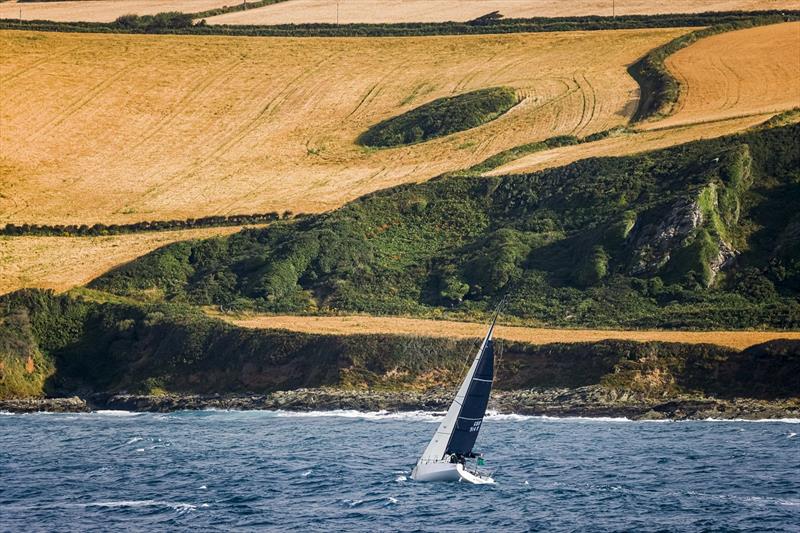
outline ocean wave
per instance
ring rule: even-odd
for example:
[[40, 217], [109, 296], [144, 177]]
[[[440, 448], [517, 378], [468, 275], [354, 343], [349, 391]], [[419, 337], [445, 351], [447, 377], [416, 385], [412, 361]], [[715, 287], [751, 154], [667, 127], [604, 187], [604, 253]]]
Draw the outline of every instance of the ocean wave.
[[[166, 507], [181, 512], [189, 512], [197, 509], [199, 505], [182, 502], [173, 502], [157, 500], [121, 500], [117, 501], [113, 500], [109, 501], [92, 502], [82, 505], [85, 507], [120, 508], [162, 507]], [[200, 507], [208, 507], [208, 504], [204, 504]]]

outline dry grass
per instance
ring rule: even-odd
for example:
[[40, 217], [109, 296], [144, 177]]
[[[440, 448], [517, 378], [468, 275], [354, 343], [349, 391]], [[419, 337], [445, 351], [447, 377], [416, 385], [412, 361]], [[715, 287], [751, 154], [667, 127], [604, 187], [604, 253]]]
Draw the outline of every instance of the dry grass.
[[[308, 333], [353, 334], [385, 333], [426, 336], [466, 338], [478, 338], [486, 334], [486, 324], [393, 317], [348, 316], [334, 317], [282, 316], [255, 316], [235, 318], [215, 314], [231, 323], [247, 328], [281, 329]], [[720, 331], [701, 332], [667, 331], [577, 330], [498, 326], [495, 337], [509, 340], [542, 344], [552, 343], [595, 342], [605, 339], [620, 339], [638, 341], [653, 341], [695, 343], [709, 343], [740, 349], [777, 338], [800, 339], [800, 332]]]
[[63, 291], [83, 284], [118, 265], [132, 260], [159, 247], [175, 241], [229, 234], [242, 229], [235, 227], [223, 228], [207, 228], [195, 230], [159, 232], [102, 237], [0, 237], [0, 295], [22, 288], [38, 287]]
[[666, 65], [681, 83], [681, 94], [671, 116], [659, 123], [659, 127], [721, 119], [748, 114], [782, 111], [800, 105], [800, 22], [759, 27], [716, 35], [701, 40], [667, 58]]
[[[648, 50], [687, 31], [680, 28], [618, 31], [408, 38], [249, 38], [0, 32], [0, 223], [114, 223], [277, 210], [316, 212], [333, 208], [370, 191], [405, 182], [422, 181], [443, 172], [463, 168], [507, 148], [561, 134], [585, 135], [626, 123], [636, 105], [638, 88], [624, 68]], [[478, 128], [414, 146], [368, 151], [354, 144], [354, 139], [371, 125], [438, 97], [499, 85], [515, 87], [523, 101], [503, 117]]]
[[70, 1], [28, 3], [6, 2], [0, 3], [0, 18], [20, 19], [20, 11], [24, 20], [80, 21], [89, 22], [110, 22], [122, 15], [128, 14], [149, 15], [167, 11], [179, 11], [191, 13], [217, 8], [234, 3], [230, 0], [96, 0]]
[[[444, 21], [466, 21], [496, 10], [509, 18], [578, 16], [595, 15], [612, 16], [612, 0], [606, 0], [489, 0], [337, 0], [291, 0], [287, 2], [252, 10], [227, 14], [209, 18], [208, 22], [214, 24], [275, 24], [298, 23], [337, 23], [337, 5], [339, 23], [439, 22]], [[781, 0], [715, 0], [699, 2], [695, 0], [615, 0], [614, 5], [616, 15], [638, 14], [687, 13], [714, 11], [786, 9], [800, 9], [800, 2]]]

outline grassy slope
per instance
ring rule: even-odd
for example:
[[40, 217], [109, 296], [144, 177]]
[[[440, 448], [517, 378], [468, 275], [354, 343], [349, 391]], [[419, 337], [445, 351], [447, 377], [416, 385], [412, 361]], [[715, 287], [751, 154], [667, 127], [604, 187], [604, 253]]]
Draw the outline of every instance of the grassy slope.
[[402, 186], [363, 197], [334, 212], [201, 243], [181, 243], [166, 247], [97, 279], [92, 286], [120, 294], [271, 311], [360, 311], [374, 313], [426, 314], [438, 306], [479, 317], [504, 294], [511, 293], [508, 313], [535, 323], [563, 326], [694, 328], [800, 328], [800, 263], [795, 210], [800, 194], [797, 179], [799, 126], [790, 126], [684, 145], [630, 157], [591, 159], [533, 174], [492, 178], [445, 178], [414, 186]]
[[[237, 328], [175, 305], [139, 305], [122, 301], [99, 303], [27, 289], [0, 298], [0, 398], [57, 394], [124, 391], [156, 394], [164, 392], [205, 393], [257, 392], [324, 386], [404, 390], [453, 385], [463, 373], [465, 359], [474, 349], [473, 341], [391, 335], [322, 336], [275, 330], [252, 330]], [[598, 384], [660, 397], [683, 391], [769, 398], [789, 397], [797, 393], [800, 373], [800, 341], [776, 341], [740, 352], [711, 345], [605, 341], [591, 344], [552, 344], [537, 346], [523, 343], [501, 342], [498, 376], [498, 388], [569, 387]], [[15, 361], [22, 352], [34, 354], [35, 362], [20, 370]]]

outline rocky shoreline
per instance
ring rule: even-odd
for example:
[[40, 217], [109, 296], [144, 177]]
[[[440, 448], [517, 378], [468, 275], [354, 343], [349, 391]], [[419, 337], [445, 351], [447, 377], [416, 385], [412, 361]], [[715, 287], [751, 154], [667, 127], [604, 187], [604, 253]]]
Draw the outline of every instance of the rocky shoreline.
[[[0, 411], [16, 413], [47, 412], [73, 413], [100, 410], [122, 410], [140, 412], [169, 412], [183, 410], [217, 409], [224, 410], [256, 410], [319, 411], [341, 409], [363, 411], [444, 411], [450, 403], [452, 391], [370, 391], [327, 389], [298, 389], [261, 395], [167, 395], [91, 394], [84, 397], [0, 400]], [[657, 399], [649, 398], [626, 391], [619, 391], [598, 386], [590, 386], [573, 389], [537, 389], [494, 392], [488, 408], [499, 413], [562, 417], [621, 417], [637, 420], [767, 419], [800, 418], [800, 398], [767, 401], [748, 398], [725, 399], [683, 396]]]

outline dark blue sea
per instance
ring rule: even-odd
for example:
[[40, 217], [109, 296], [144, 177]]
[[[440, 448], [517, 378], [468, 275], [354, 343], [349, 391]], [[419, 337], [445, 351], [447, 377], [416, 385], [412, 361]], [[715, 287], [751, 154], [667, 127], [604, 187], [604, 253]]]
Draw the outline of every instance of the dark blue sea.
[[201, 411], [166, 414], [123, 413], [0, 415], [0, 531], [460, 531], [800, 531], [800, 421], [750, 422], [636, 422], [612, 419], [556, 419], [499, 415], [487, 417], [477, 443], [498, 483], [492, 486], [412, 482], [409, 470], [434, 431], [436, 418], [427, 414], [290, 413]]

